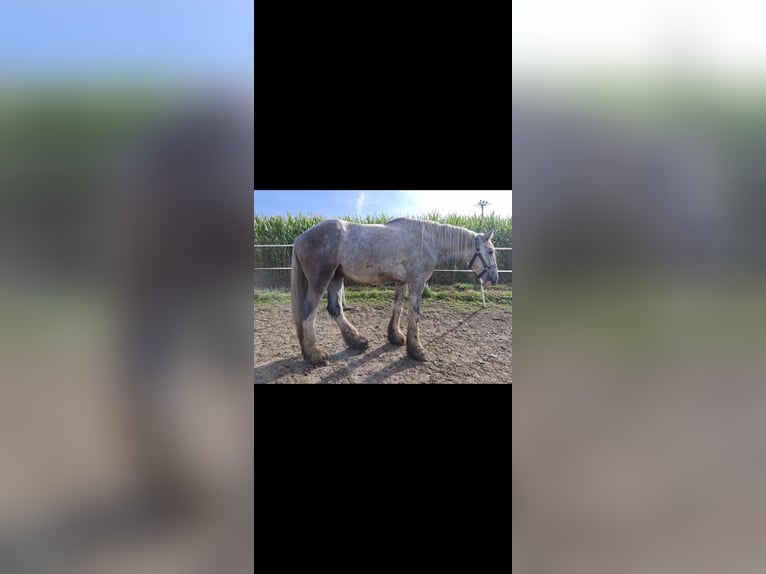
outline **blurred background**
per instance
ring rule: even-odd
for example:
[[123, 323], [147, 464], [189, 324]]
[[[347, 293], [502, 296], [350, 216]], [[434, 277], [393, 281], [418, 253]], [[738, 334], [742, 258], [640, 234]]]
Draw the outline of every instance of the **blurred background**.
[[766, 8], [750, 2], [637, 2], [518, 0], [512, 10], [513, 121], [512, 152], [516, 213], [515, 391], [513, 405], [513, 557], [519, 572], [747, 572], [766, 568], [766, 553], [755, 535], [766, 522], [761, 491], [766, 469], [762, 440], [766, 399], [763, 325], [766, 308], [764, 199], [766, 135], [766, 38], [760, 28]]
[[2, 572], [231, 572], [252, 571], [252, 351], [250, 344], [252, 295], [250, 214], [253, 184], [253, 4], [242, 0], [167, 2], [32, 2], [3, 2], [0, 38], [0, 566]]

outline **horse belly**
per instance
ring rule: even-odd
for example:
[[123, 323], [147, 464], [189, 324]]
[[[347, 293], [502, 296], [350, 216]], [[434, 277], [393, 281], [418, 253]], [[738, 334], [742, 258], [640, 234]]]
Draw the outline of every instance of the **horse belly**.
[[343, 275], [348, 278], [358, 283], [364, 283], [373, 285], [394, 282], [405, 282], [407, 275], [405, 267], [400, 263], [389, 266], [384, 266], [373, 263], [368, 263], [352, 267], [343, 266]]

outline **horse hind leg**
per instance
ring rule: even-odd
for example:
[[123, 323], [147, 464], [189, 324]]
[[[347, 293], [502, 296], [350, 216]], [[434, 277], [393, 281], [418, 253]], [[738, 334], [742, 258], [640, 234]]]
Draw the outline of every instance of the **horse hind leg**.
[[404, 282], [396, 285], [393, 310], [391, 319], [388, 326], [388, 338], [390, 342], [401, 347], [405, 342], [405, 338], [400, 329], [400, 319], [404, 300], [406, 285]]
[[318, 307], [321, 300], [324, 289], [318, 290], [315, 285], [310, 285], [304, 301], [301, 307], [301, 311], [303, 334], [303, 338], [301, 342], [301, 348], [302, 354], [306, 361], [314, 365], [327, 365], [329, 362], [327, 353], [317, 347], [316, 343], [315, 328], [315, 323]]
[[369, 348], [369, 343], [347, 319], [344, 314], [342, 305], [343, 277], [337, 274], [330, 283], [328, 287], [328, 303], [327, 308], [328, 312], [336, 322], [340, 330], [346, 345], [350, 348], [363, 350]]

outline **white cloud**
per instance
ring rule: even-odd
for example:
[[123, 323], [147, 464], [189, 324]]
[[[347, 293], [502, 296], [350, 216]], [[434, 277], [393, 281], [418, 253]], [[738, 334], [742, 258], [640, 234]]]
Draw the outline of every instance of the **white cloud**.
[[362, 190], [357, 198], [356, 203], [356, 211], [357, 215], [362, 215], [362, 211], [364, 206], [365, 200], [365, 194]]

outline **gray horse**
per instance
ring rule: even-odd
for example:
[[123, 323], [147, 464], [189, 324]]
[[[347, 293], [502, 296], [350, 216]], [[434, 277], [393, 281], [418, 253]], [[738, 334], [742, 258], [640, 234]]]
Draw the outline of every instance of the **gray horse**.
[[493, 230], [486, 234], [476, 233], [465, 228], [406, 218], [398, 218], [383, 224], [357, 224], [335, 219], [327, 220], [307, 230], [296, 239], [293, 246], [291, 279], [292, 289], [292, 312], [303, 356], [310, 364], [323, 365], [328, 364], [328, 354], [317, 347], [314, 328], [317, 309], [324, 293], [328, 292], [328, 312], [336, 320], [347, 347], [365, 350], [370, 344], [344, 316], [341, 300], [344, 277], [359, 283], [371, 284], [396, 283], [393, 312], [388, 328], [388, 338], [391, 343], [402, 346], [405, 340], [399, 326], [406, 286], [409, 286], [409, 313], [407, 339], [407, 354], [414, 359], [427, 362], [428, 357], [419, 340], [418, 317], [423, 288], [439, 262], [454, 258], [466, 260], [479, 280], [491, 284], [498, 283], [498, 274], [492, 242]]

